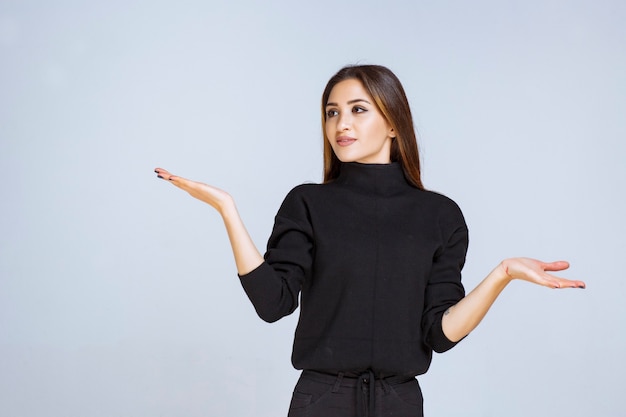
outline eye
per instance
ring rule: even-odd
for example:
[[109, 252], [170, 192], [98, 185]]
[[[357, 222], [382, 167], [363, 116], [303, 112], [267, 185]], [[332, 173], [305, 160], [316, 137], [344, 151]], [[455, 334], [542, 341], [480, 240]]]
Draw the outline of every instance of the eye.
[[326, 111], [326, 116], [327, 118], [331, 118], [337, 116], [339, 111], [332, 109]]
[[353, 113], [362, 113], [367, 111], [368, 110], [360, 106], [354, 106], [352, 110]]

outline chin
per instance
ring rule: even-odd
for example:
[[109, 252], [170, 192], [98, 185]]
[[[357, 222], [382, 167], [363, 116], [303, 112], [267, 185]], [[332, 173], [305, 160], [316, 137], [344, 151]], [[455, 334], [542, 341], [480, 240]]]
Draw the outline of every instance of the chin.
[[344, 163], [355, 162], [358, 158], [343, 157], [337, 156], [337, 158], [340, 162]]

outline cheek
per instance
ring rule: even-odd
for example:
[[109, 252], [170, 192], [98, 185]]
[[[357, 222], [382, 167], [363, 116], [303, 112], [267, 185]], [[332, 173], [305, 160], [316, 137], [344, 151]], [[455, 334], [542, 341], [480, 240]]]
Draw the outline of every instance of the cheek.
[[386, 123], [379, 123], [377, 127], [377, 131], [379, 136], [385, 139], [387, 139], [389, 136], [389, 129]]
[[332, 138], [331, 133], [331, 128], [329, 124], [327, 122], [324, 127], [325, 139], [332, 147], [333, 145], [333, 141], [330, 139]]
[[324, 131], [328, 140], [330, 141], [333, 136], [334, 136], [335, 132], [334, 124], [331, 122], [327, 122], [324, 127]]

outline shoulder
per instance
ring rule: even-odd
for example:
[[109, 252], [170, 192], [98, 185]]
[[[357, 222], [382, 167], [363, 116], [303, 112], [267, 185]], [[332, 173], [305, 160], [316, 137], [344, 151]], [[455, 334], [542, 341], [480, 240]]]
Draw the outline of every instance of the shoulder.
[[323, 184], [309, 183], [305, 183], [296, 186], [289, 191], [283, 201], [279, 210], [278, 215], [290, 218], [302, 218], [308, 212], [308, 208], [312, 201], [316, 201], [322, 198], [320, 195], [324, 186]]
[[439, 225], [448, 224], [455, 224], [462, 227], [466, 227], [465, 220], [461, 209], [455, 201], [447, 196], [438, 192], [426, 190], [421, 190], [422, 197], [427, 204], [436, 215]]
[[310, 183], [305, 183], [296, 186], [289, 191], [286, 196], [284, 200], [285, 202], [298, 201], [302, 201], [311, 198], [315, 198], [323, 190], [325, 186], [324, 184]]
[[460, 207], [454, 200], [447, 196], [441, 193], [435, 191], [429, 190], [416, 190], [422, 200], [423, 200], [424, 204], [444, 210], [461, 211]]
[[312, 183], [303, 183], [292, 188], [286, 196], [295, 195], [304, 195], [322, 189], [326, 184]]

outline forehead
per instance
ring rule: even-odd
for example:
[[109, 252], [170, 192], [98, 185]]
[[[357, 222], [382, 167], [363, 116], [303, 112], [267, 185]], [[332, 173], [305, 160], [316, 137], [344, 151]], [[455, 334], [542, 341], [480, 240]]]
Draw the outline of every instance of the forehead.
[[336, 84], [332, 89], [329, 95], [328, 103], [343, 104], [349, 101], [357, 99], [363, 99], [372, 102], [372, 98], [360, 81], [356, 79], [347, 79]]

